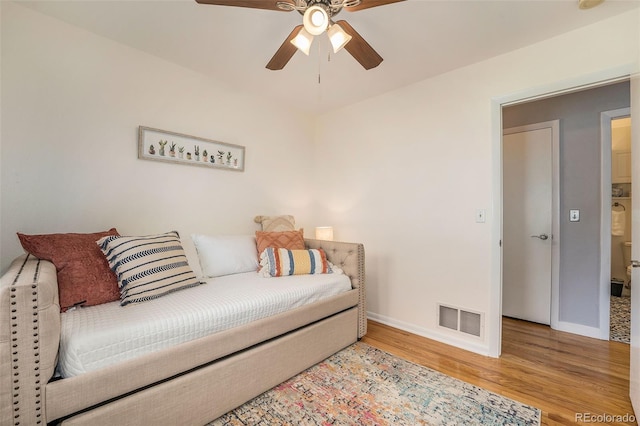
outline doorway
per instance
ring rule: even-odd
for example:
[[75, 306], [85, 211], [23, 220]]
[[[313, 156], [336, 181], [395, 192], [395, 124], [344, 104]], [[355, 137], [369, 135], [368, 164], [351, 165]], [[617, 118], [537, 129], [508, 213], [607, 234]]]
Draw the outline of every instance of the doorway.
[[505, 129], [503, 133], [503, 286], [502, 312], [505, 316], [548, 325], [557, 321], [557, 310], [552, 310], [552, 301], [557, 299], [557, 274], [559, 238], [558, 168], [559, 146], [559, 120], [552, 121]]
[[[607, 282], [605, 287], [601, 278], [602, 244], [602, 208], [604, 192], [601, 188], [602, 159], [600, 113], [604, 111], [630, 107], [630, 82], [626, 80], [528, 101], [524, 101], [502, 107], [502, 129], [559, 119], [560, 134], [559, 179], [559, 223], [554, 232], [562, 242], [558, 247], [558, 289], [552, 296], [552, 308], [551, 327], [558, 330], [600, 339], [609, 339], [609, 300], [602, 306], [603, 292], [610, 293], [609, 272], [607, 268]], [[502, 289], [506, 288], [504, 264], [502, 264]], [[503, 216], [502, 240], [506, 238], [504, 224], [507, 219]], [[506, 248], [502, 249], [501, 257], [504, 262]], [[608, 241], [610, 242], [610, 230], [606, 231]], [[611, 184], [605, 192], [610, 196]], [[502, 198], [502, 206], [508, 201]], [[610, 215], [611, 208], [609, 203], [607, 207]], [[606, 315], [606, 325], [603, 319]]]
[[[581, 191], [566, 188], [565, 181], [585, 178], [574, 166], [584, 166], [587, 161], [586, 153], [575, 153], [576, 146], [569, 147], [572, 152], [568, 154], [565, 136], [568, 124], [558, 112], [564, 111], [532, 105], [544, 99], [612, 87], [616, 93], [604, 94], [600, 97], [602, 104], [598, 107], [596, 117], [603, 111], [630, 107], [633, 123], [640, 122], [640, 112], [637, 104], [631, 108], [631, 100], [640, 100], [640, 78], [621, 75], [615, 69], [597, 77], [588, 77], [573, 79], [574, 86], [562, 85], [560, 90], [555, 86], [531, 89], [525, 93], [517, 93], [492, 100], [492, 109], [494, 136], [494, 168], [500, 172], [494, 174], [493, 186], [495, 194], [501, 194], [502, 182], [502, 129], [530, 123], [560, 118], [562, 144], [561, 148], [560, 185], [561, 198], [560, 211], [563, 247], [560, 253], [561, 264], [559, 308], [559, 330], [602, 339], [606, 325], [606, 340], [609, 336], [608, 309], [609, 281], [604, 287], [600, 275], [602, 258], [600, 244], [611, 240], [601, 238], [602, 228], [600, 211], [594, 212], [593, 202], [598, 210], [605, 209], [602, 200], [606, 193], [610, 195], [611, 186], [605, 191], [589, 180], [589, 189]], [[575, 142], [581, 149], [588, 138], [592, 139], [593, 128], [597, 131], [597, 164], [590, 160], [587, 166], [601, 180], [602, 160], [599, 131], [603, 128], [599, 124], [584, 126], [586, 118], [592, 121], [593, 113], [586, 114], [583, 110], [589, 105], [585, 102], [572, 106], [565, 103], [565, 110], [579, 116], [580, 127]], [[494, 210], [500, 217], [491, 233], [497, 242], [493, 254], [494, 283], [491, 298], [497, 304], [502, 303], [502, 260], [503, 250], [500, 243], [502, 239], [502, 197], [495, 197]], [[640, 405], [640, 327], [631, 327], [630, 396], [636, 411]], [[589, 221], [584, 221], [585, 215], [581, 216], [581, 226], [586, 225], [579, 234], [572, 234], [574, 227], [568, 220], [569, 211], [575, 207], [587, 208]], [[498, 332], [491, 344], [491, 355], [500, 356], [502, 345], [501, 316], [495, 316], [494, 320]], [[634, 125], [632, 129], [632, 155], [635, 163], [640, 164], [640, 126]], [[633, 284], [630, 292], [635, 293], [631, 311], [631, 318], [640, 318], [639, 287]], [[633, 259], [639, 260], [640, 226], [633, 226], [632, 241], [638, 242], [632, 253]], [[521, 122], [514, 122], [512, 117], [505, 117], [505, 110], [526, 105], [525, 111], [520, 111]], [[640, 210], [637, 203], [632, 212], [633, 221], [640, 224]], [[632, 277], [640, 284], [640, 268], [633, 268]], [[640, 167], [631, 170], [635, 182], [640, 181]], [[640, 186], [632, 190], [636, 199], [640, 198]], [[597, 224], [597, 235], [592, 232], [594, 213]], [[601, 302], [603, 294], [607, 296], [606, 312]], [[597, 248], [596, 261], [592, 256], [594, 241]], [[578, 199], [573, 194], [586, 195], [585, 199]], [[592, 146], [585, 146], [592, 158]], [[607, 316], [606, 324], [601, 320], [602, 314]], [[607, 203], [606, 210], [610, 212], [611, 207]]]
[[600, 305], [609, 309], [602, 309], [601, 322], [608, 324], [610, 340], [626, 343], [630, 343], [631, 277], [631, 253], [632, 225], [631, 214], [633, 207], [632, 203], [631, 130], [630, 107], [601, 112], [602, 164], [601, 188], [602, 194], [602, 229], [601, 280], [605, 290], [610, 282], [610, 291], [602, 291]]

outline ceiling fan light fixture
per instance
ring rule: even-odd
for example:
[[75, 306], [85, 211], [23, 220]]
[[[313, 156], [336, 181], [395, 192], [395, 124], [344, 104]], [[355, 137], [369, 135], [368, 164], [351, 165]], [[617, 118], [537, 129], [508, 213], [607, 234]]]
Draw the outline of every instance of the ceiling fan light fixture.
[[319, 5], [315, 5], [308, 8], [305, 12], [303, 18], [303, 24], [305, 29], [309, 34], [314, 35], [318, 35], [322, 33], [326, 30], [329, 23], [329, 17], [327, 12], [325, 8]]
[[585, 10], [593, 8], [599, 5], [605, 1], [603, 0], [578, 0], [578, 3], [579, 9]]
[[301, 28], [297, 35], [290, 42], [298, 49], [308, 56], [309, 54], [310, 47], [313, 41], [314, 36], [307, 31], [303, 28]]
[[352, 38], [352, 36], [345, 32], [345, 30], [338, 24], [332, 24], [327, 31], [328, 36], [332, 45], [334, 53], [336, 53], [342, 49]]

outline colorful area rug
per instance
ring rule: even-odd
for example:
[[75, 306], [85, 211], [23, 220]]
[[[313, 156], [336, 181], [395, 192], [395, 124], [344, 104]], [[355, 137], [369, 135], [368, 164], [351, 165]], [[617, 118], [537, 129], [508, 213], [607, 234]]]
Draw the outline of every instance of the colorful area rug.
[[631, 297], [621, 297], [611, 296], [610, 307], [610, 340], [625, 343], [630, 343], [630, 319]]
[[520, 403], [419, 365], [409, 362], [363, 343], [358, 342], [214, 421], [208, 426], [237, 425], [442, 425], [540, 425], [540, 410]]

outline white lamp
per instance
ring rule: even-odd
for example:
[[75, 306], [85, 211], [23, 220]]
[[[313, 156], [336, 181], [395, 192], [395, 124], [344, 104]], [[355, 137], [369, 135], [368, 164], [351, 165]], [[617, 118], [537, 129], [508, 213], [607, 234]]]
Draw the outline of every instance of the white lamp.
[[344, 47], [352, 38], [352, 36], [346, 33], [342, 27], [338, 24], [332, 24], [327, 31], [328, 36], [332, 45], [334, 53], [336, 53]]
[[291, 43], [297, 48], [308, 56], [309, 54], [310, 47], [313, 41], [313, 35], [306, 31], [305, 28], [301, 28], [301, 29], [298, 33], [295, 38], [291, 40]]
[[323, 226], [321, 227], [316, 227], [315, 230], [315, 235], [316, 239], [320, 240], [333, 241], [333, 227], [331, 226]]
[[303, 25], [307, 32], [313, 35], [318, 35], [322, 33], [327, 29], [329, 22], [329, 17], [327, 12], [325, 8], [319, 5], [315, 5], [308, 8], [305, 12], [303, 16]]

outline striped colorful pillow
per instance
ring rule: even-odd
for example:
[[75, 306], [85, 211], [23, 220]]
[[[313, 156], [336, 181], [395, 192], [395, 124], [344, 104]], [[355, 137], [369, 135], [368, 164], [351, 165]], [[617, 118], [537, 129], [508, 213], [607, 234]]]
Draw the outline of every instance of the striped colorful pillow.
[[325, 252], [321, 249], [290, 250], [283, 248], [277, 248], [269, 247], [264, 250], [261, 255], [261, 272], [264, 276], [277, 277], [291, 275], [314, 274], [331, 273], [332, 271], [326, 257]]
[[106, 257], [110, 267], [115, 272], [120, 290], [121, 306], [141, 302], [157, 298], [172, 292], [201, 284], [190, 267], [181, 244], [178, 232], [174, 231], [165, 234], [146, 236], [107, 236], [96, 242]]

